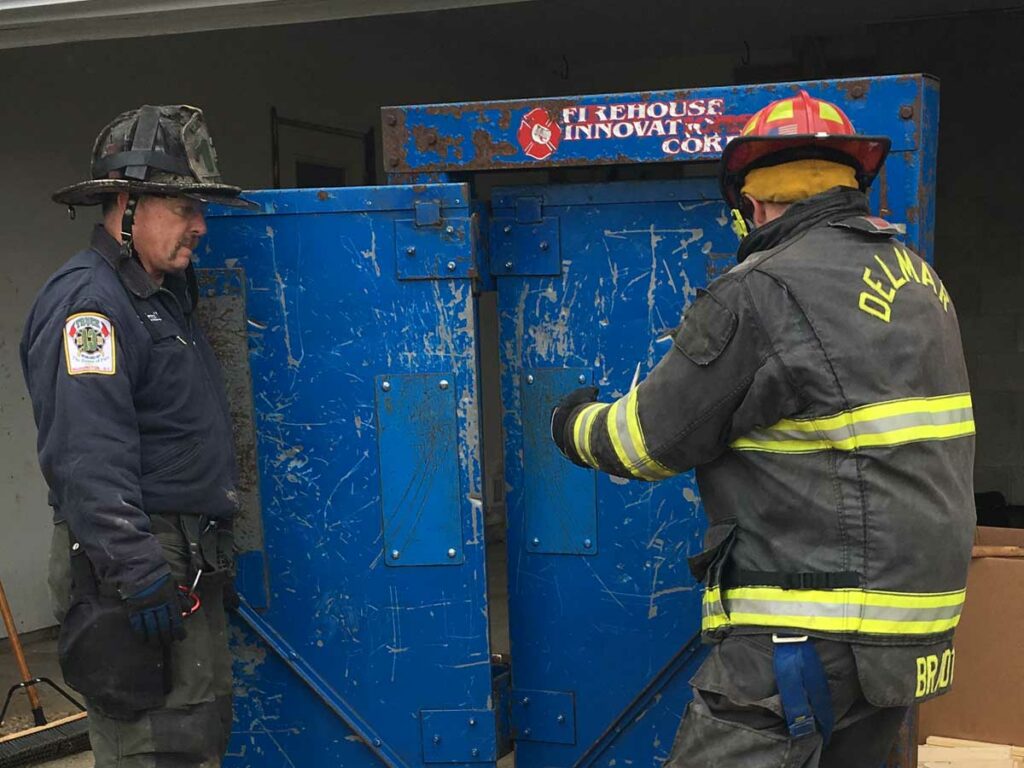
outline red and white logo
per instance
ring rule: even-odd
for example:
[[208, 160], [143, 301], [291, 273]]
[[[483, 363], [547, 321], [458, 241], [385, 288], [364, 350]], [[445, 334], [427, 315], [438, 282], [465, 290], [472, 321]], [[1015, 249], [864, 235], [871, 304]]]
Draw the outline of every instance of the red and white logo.
[[562, 138], [562, 130], [558, 123], [550, 117], [545, 109], [538, 107], [528, 112], [522, 119], [517, 134], [517, 139], [525, 154], [534, 160], [542, 160], [552, 155], [557, 149]]

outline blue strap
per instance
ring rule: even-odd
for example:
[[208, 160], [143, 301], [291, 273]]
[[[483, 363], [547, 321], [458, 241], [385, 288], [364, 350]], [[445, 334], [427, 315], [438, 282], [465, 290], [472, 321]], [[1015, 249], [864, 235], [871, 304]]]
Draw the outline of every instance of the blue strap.
[[824, 745], [828, 745], [834, 726], [834, 717], [826, 674], [813, 642], [805, 640], [794, 642], [777, 642], [774, 647], [773, 663], [781, 701], [790, 734], [793, 739], [807, 737], [820, 729]]

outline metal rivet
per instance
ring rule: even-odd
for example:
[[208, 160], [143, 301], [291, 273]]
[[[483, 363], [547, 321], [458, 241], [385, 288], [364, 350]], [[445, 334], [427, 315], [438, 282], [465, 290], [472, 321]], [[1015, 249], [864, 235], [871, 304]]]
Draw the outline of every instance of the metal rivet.
[[511, 261], [507, 261], [504, 266], [506, 271], [511, 271], [513, 267], [513, 262]]
[[503, 228], [503, 232], [506, 234], [510, 234], [512, 230], [512, 229], [511, 225], [505, 225]]
[[77, 552], [80, 548], [80, 544], [79, 542], [75, 542], [72, 546], [72, 550]]
[[432, 739], [432, 740], [435, 745], [440, 744], [441, 740], [441, 739], [440, 735], [436, 734], [435, 734]]
[[900, 107], [899, 116], [901, 119], [908, 120], [912, 118], [914, 114], [914, 109], [912, 105], [904, 105]]
[[[536, 537], [532, 539], [532, 544], [535, 548], [536, 547], [540, 545], [540, 539]], [[524, 703], [526, 703], [525, 700]]]
[[400, 552], [396, 549], [397, 550], [392, 550], [391, 555], [391, 559], [395, 560], [399, 559], [400, 555]]
[[541, 241], [539, 245], [541, 251], [546, 251], [549, 249], [549, 243], [546, 241]]
[[526, 728], [525, 730], [524, 728], [523, 734], [526, 738], [530, 736], [532, 732], [530, 728]]
[[411, 245], [406, 248], [406, 254], [410, 256], [414, 256], [416, 252], [416, 247]]
[[379, 747], [383, 744], [382, 743], [381, 739], [377, 738], [373, 741], [374, 746]]
[[433, 145], [437, 144], [438, 138], [436, 134], [430, 134], [427, 138], [427, 139], [429, 145]]
[[449, 272], [454, 272], [456, 268], [456, 262], [454, 261], [449, 261], [447, 264], [447, 268]]
[[444, 379], [442, 379], [439, 383], [439, 387], [441, 390], [445, 390], [449, 388], [450, 385], [448, 380]]
[[531, 700], [527, 697], [525, 697], [521, 700], [521, 704], [524, 706], [528, 706]]
[[400, 161], [398, 157], [393, 157], [389, 158], [389, 165], [392, 167], [396, 167], [398, 166]]
[[454, 234], [454, 227], [451, 225], [447, 225], [445, 230], [448, 235]]
[[531, 385], [534, 383], [535, 379], [533, 375], [531, 374], [526, 377], [526, 382]]
[[863, 84], [858, 84], [853, 86], [850, 90], [849, 94], [851, 99], [859, 99], [864, 97], [866, 93], [866, 88]]
[[585, 549], [590, 549], [592, 546], [592, 542], [590, 539], [586, 539], [583, 541], [583, 545]]
[[565, 721], [565, 716], [561, 714], [560, 714], [556, 717], [556, 721], [560, 724], [564, 723]]
[[471, 751], [471, 756], [475, 758], [479, 756], [479, 749], [474, 747]]
[[449, 558], [453, 559], [457, 556], [457, 551], [453, 548], [449, 548], [447, 554]]
[[289, 658], [293, 659], [294, 660], [299, 658], [299, 654], [295, 651], [291, 649], [288, 653]]
[[397, 123], [397, 116], [393, 114], [387, 114], [386, 121], [389, 126], [395, 126]]
[[582, 373], [578, 378], [579, 383], [581, 384], [585, 384], [586, 382], [586, 376]]
[[476, 725], [476, 721], [475, 718], [470, 718], [468, 721], [469, 726], [471, 726], [471, 727]]
[[382, 390], [386, 392], [390, 391], [391, 389], [391, 383], [388, 381], [383, 381], [381, 385]]

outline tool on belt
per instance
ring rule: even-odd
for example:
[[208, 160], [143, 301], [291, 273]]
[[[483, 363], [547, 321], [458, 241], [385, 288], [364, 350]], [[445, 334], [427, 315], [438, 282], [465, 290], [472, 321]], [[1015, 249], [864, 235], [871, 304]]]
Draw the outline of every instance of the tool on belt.
[[783, 636], [774, 633], [771, 638], [774, 645], [773, 664], [782, 705], [790, 736], [795, 739], [806, 737], [820, 730], [824, 745], [828, 745], [834, 726], [834, 713], [826, 673], [814, 643], [806, 636]]

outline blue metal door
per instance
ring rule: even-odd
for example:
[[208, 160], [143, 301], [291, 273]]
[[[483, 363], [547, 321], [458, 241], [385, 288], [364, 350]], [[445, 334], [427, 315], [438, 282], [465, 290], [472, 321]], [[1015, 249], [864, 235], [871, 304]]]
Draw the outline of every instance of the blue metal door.
[[245, 296], [262, 514], [245, 520], [238, 579], [244, 602], [231, 631], [235, 657], [235, 729], [226, 764], [233, 766], [385, 765], [391, 767], [495, 762], [495, 718], [492, 706], [477, 424], [476, 320], [472, 288], [475, 237], [464, 184], [321, 190], [265, 191], [251, 195], [262, 207], [255, 213], [221, 210], [211, 216], [202, 266], [216, 268], [203, 279], [209, 294]]
[[736, 241], [715, 184], [708, 180], [675, 181], [496, 189], [490, 229], [491, 267], [498, 283], [505, 414], [510, 620], [513, 668], [512, 723], [518, 767], [590, 765], [659, 765], [667, 756], [689, 692], [686, 682], [699, 661], [700, 589], [688, 571], [686, 558], [700, 551], [704, 524], [693, 474], [654, 484], [623, 480], [573, 466], [558, 454], [549, 437], [550, 409], [561, 396], [587, 382], [598, 385], [605, 400], [625, 395], [635, 376], [644, 377], [668, 349], [670, 335], [699, 288], [732, 264]]

